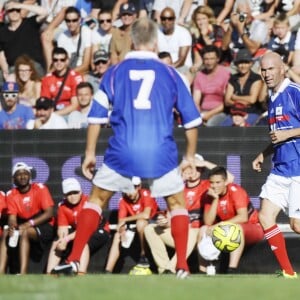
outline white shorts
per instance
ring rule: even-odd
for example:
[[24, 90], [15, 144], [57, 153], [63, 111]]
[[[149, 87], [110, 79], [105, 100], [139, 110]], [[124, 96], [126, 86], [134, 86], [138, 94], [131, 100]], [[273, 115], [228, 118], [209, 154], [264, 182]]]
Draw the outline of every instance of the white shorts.
[[[110, 191], [128, 193], [132, 193], [134, 190], [134, 186], [131, 180], [133, 178], [124, 176], [111, 169], [107, 165], [103, 164], [98, 170], [93, 180], [93, 184], [99, 187]], [[153, 197], [163, 197], [175, 194], [183, 190], [184, 186], [184, 183], [178, 168], [177, 168], [160, 177], [153, 179], [146, 179], [145, 182], [149, 184], [150, 191]]]
[[300, 219], [300, 176], [290, 177], [285, 177], [273, 174], [270, 174], [262, 188], [261, 192], [259, 196], [263, 199], [267, 199], [273, 203], [278, 206], [291, 218]]

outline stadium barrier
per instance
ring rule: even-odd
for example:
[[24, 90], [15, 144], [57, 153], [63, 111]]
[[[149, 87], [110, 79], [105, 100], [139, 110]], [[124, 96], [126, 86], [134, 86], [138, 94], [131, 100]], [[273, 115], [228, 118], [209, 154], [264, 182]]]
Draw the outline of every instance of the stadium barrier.
[[[80, 181], [84, 193], [89, 193], [92, 184], [81, 174], [81, 164], [85, 150], [86, 130], [36, 130], [0, 131], [0, 164], [1, 168], [0, 177], [0, 189], [6, 191], [12, 187], [11, 172], [12, 166], [18, 161], [24, 161], [33, 167], [33, 181], [45, 183], [49, 188], [57, 204], [62, 198], [61, 181], [68, 177], [75, 177]], [[260, 203], [258, 197], [260, 189], [268, 174], [271, 166], [271, 159], [265, 159], [262, 173], [254, 173], [251, 163], [257, 153], [263, 149], [269, 142], [268, 129], [264, 127], [233, 128], [228, 127], [199, 128], [198, 151], [206, 159], [228, 168], [235, 176], [235, 182], [242, 185], [248, 192], [255, 207], [259, 208]], [[265, 258], [270, 254], [264, 254], [263, 258], [261, 253], [265, 253], [262, 249], [266, 249], [266, 253], [270, 252], [264, 241], [246, 252], [241, 262], [241, 269], [250, 273], [256, 265], [254, 272], [261, 272], [256, 263], [261, 264], [265, 273], [273, 269], [274, 262], [272, 254], [270, 259]], [[111, 129], [102, 129], [100, 138], [97, 147], [97, 166], [99, 167], [103, 160], [103, 156], [109, 137], [112, 133]], [[93, 272], [103, 270], [108, 249], [108, 245], [94, 256], [91, 261], [89, 270]], [[174, 131], [179, 150], [179, 159], [183, 154], [185, 147], [184, 129], [175, 127]], [[287, 243], [292, 255], [296, 254], [294, 250], [299, 247], [299, 243], [295, 244], [295, 234], [286, 233], [288, 237]], [[110, 202], [107, 210], [108, 214], [117, 208], [120, 196], [118, 192]], [[38, 272], [45, 263], [45, 257], [39, 262], [31, 262], [31, 272]], [[124, 264], [120, 268], [120, 272], [126, 272], [134, 263], [134, 259], [125, 258]], [[287, 224], [287, 219], [282, 213], [279, 218], [280, 223]], [[158, 199], [159, 205], [163, 210], [165, 206], [163, 199]], [[196, 265], [192, 258], [191, 266]], [[134, 255], [139, 253], [137, 248]], [[243, 266], [244, 258], [247, 263]]]

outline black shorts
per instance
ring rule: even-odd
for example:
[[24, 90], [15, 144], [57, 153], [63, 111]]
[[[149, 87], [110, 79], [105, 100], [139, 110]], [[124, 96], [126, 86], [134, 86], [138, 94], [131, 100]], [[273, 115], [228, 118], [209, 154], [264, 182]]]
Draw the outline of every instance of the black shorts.
[[[89, 249], [90, 251], [90, 255], [92, 255], [101, 248], [109, 241], [110, 235], [111, 234], [106, 231], [102, 229], [104, 228], [100, 228], [95, 231], [91, 237], [88, 242]], [[60, 254], [61, 257], [65, 259], [68, 257], [71, 252], [73, 245], [73, 241], [72, 241], [67, 245], [67, 249], [61, 253]], [[73, 232], [75, 230], [71, 229], [69, 230], [69, 234]]]

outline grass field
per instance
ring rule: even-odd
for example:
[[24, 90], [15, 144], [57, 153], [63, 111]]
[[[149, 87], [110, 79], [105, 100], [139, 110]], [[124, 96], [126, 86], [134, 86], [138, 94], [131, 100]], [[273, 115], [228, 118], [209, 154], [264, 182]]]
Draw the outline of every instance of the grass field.
[[282, 278], [278, 278], [274, 275], [219, 275], [212, 277], [208, 277], [204, 275], [193, 275], [189, 278], [185, 280], [178, 280], [172, 275], [131, 276], [127, 275], [90, 275], [74, 277], [55, 277], [43, 275], [28, 275], [24, 276], [6, 275], [0, 276], [0, 300], [10, 300], [14, 299], [19, 300], [58, 300], [62, 299], [67, 300], [88, 300], [92, 299], [101, 300], [167, 300], [165, 299], [176, 300], [196, 299], [203, 300], [264, 300], [295, 299], [299, 297], [300, 289], [300, 279], [293, 280], [289, 280]]

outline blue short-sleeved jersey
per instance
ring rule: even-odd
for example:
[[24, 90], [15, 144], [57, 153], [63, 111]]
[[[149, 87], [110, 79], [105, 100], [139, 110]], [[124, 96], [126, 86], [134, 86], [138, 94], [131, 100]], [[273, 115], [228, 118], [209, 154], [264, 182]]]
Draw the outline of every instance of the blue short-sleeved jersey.
[[[272, 131], [277, 130], [286, 130], [300, 127], [300, 86], [292, 82], [288, 79], [285, 79], [277, 93], [271, 96], [268, 107], [268, 114], [270, 130]], [[284, 142], [274, 145], [274, 153], [273, 160], [274, 166], [271, 172], [277, 175], [286, 176], [284, 177], [300, 176], [300, 138], [292, 138]]]
[[144, 178], [157, 178], [177, 167], [178, 163], [177, 147], [173, 137], [173, 129], [174, 125], [173, 112], [175, 108], [181, 115], [182, 124], [187, 129], [201, 125], [201, 117], [187, 88], [175, 69], [160, 62], [155, 54], [151, 52], [134, 51], [127, 54], [125, 60], [109, 69], [104, 76], [99, 90], [95, 95], [91, 109], [88, 117], [89, 123], [100, 124], [107, 122], [109, 109], [112, 106], [112, 112], [109, 118], [114, 134], [110, 139], [108, 148], [105, 154], [104, 161], [110, 168], [125, 176], [138, 176]]

